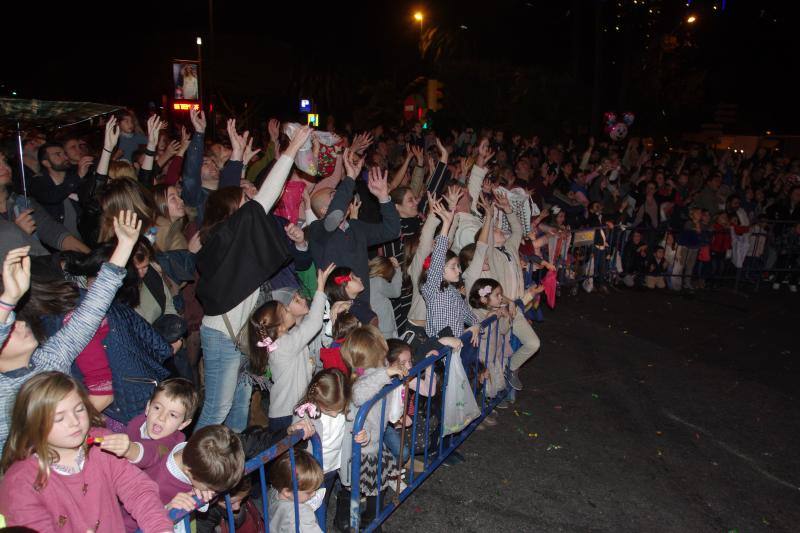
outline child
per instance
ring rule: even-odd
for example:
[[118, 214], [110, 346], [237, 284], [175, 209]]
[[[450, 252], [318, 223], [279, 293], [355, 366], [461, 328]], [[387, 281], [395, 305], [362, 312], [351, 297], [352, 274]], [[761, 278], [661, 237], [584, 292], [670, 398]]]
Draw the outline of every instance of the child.
[[426, 326], [426, 335], [437, 338], [442, 330], [449, 327], [453, 336], [460, 337], [464, 331], [464, 323], [470, 324], [473, 345], [477, 345], [480, 326], [475, 315], [469, 308], [456, 287], [460, 281], [461, 273], [458, 257], [448, 249], [448, 232], [454, 217], [454, 212], [439, 205], [433, 207], [435, 215], [442, 219], [440, 234], [436, 237], [429, 268], [423, 271], [420, 277], [421, 291], [427, 307]]
[[[407, 374], [406, 370], [396, 366], [386, 367], [386, 358], [388, 347], [386, 341], [376, 327], [367, 325], [354, 330], [342, 345], [341, 352], [343, 359], [353, 371], [352, 397], [347, 420], [353, 420], [360, 407], [368, 401], [395, 376], [402, 377]], [[392, 454], [386, 446], [379, 451], [380, 435], [384, 432], [386, 421], [381, 428], [381, 407], [371, 409], [367, 415], [364, 424], [368, 440], [361, 447], [361, 465], [359, 479], [361, 496], [366, 496], [367, 504], [363, 519], [365, 525], [376, 516], [377, 494], [390, 486], [389, 480], [400, 473]], [[340, 472], [344, 485], [350, 486], [350, 468], [348, 460], [351, 456], [350, 439], [346, 439], [342, 451], [343, 463]], [[344, 490], [340, 494], [340, 501], [349, 501], [349, 492]], [[379, 459], [382, 463], [381, 480], [377, 479]]]
[[[479, 278], [472, 286], [468, 300], [480, 320], [484, 320], [495, 314], [498, 318], [498, 325], [495, 334], [483, 337], [478, 353], [479, 363], [484, 366], [487, 372], [486, 394], [487, 398], [493, 398], [505, 389], [505, 364], [504, 351], [506, 338], [511, 328], [511, 321], [513, 314], [521, 313], [514, 302], [509, 302], [504, 298], [502, 286], [496, 280], [489, 278]], [[493, 425], [490, 421], [488, 425]]]
[[108, 262], [103, 264], [94, 283], [68, 323], [40, 346], [26, 322], [17, 320], [13, 309], [30, 287], [30, 268], [29, 247], [16, 248], [7, 253], [3, 266], [3, 289], [0, 295], [0, 414], [0, 450], [4, 446], [8, 430], [8, 418], [16, 393], [24, 382], [36, 374], [50, 370], [69, 371], [72, 363], [94, 336], [127, 272], [126, 265], [134, 246], [138, 239], [141, 223], [133, 211], [124, 211], [112, 220], [118, 243]]
[[665, 249], [659, 245], [651, 256], [646, 259], [645, 268], [646, 273], [645, 278], [645, 284], [649, 289], [653, 289], [657, 288], [662, 289], [666, 288], [666, 284], [664, 276], [667, 270], [666, 269]]
[[[346, 423], [345, 414], [350, 398], [350, 384], [347, 375], [336, 369], [328, 369], [316, 374], [309, 385], [306, 395], [295, 410], [295, 421], [302, 419], [309, 420], [313, 425], [322, 442], [325, 496], [325, 503], [327, 506], [341, 463], [341, 454], [343, 441], [346, 434], [345, 427]], [[366, 431], [362, 430], [356, 437], [357, 442], [364, 443], [368, 440]]]
[[320, 357], [324, 369], [337, 369], [343, 372], [346, 377], [350, 375], [351, 371], [347, 366], [342, 359], [340, 351], [341, 346], [345, 339], [352, 331], [361, 326], [361, 324], [355, 316], [348, 311], [339, 314], [334, 320], [332, 332], [333, 340], [329, 348], [320, 348]]
[[[318, 524], [314, 512], [321, 504], [324, 497], [319, 491], [324, 479], [323, 470], [313, 457], [305, 451], [298, 450], [294, 451], [297, 481], [298, 499], [299, 532], [304, 533], [323, 533]], [[276, 459], [269, 471], [269, 478], [271, 485], [268, 496], [270, 521], [268, 531], [287, 532], [296, 530], [291, 461], [288, 451]]]
[[327, 269], [318, 271], [317, 288], [309, 313], [301, 323], [297, 324], [295, 316], [281, 303], [275, 300], [265, 303], [255, 311], [249, 321], [248, 327], [250, 344], [250, 372], [256, 375], [263, 375], [268, 366], [271, 373], [273, 384], [270, 390], [269, 427], [272, 433], [288, 428], [291, 423], [293, 409], [303, 395], [312, 377], [315, 363], [308, 346], [321, 329], [326, 297], [322, 290], [329, 276], [335, 269], [335, 265], [331, 264]]
[[142, 458], [136, 465], [148, 472], [150, 476], [157, 484], [162, 503], [169, 509], [193, 510], [196, 506], [193, 495], [207, 502], [217, 493], [226, 492], [238, 484], [242, 477], [244, 469], [245, 455], [242, 442], [238, 435], [224, 425], [210, 425], [197, 430], [188, 441], [177, 444], [166, 456], [160, 457], [155, 448], [143, 447]]
[[130, 421], [125, 431], [131, 442], [130, 450], [124, 457], [137, 464], [142, 458], [146, 448], [153, 448], [150, 453], [154, 454], [153, 467], [177, 445], [186, 440], [182, 430], [190, 424], [199, 403], [199, 396], [192, 382], [182, 378], [167, 379], [157, 385], [145, 408], [145, 412]]
[[389, 258], [378, 256], [369, 261], [370, 275], [370, 306], [379, 318], [378, 326], [386, 339], [397, 338], [398, 334], [394, 311], [391, 299], [399, 297], [402, 289], [402, 274], [398, 261], [393, 257]]
[[[74, 379], [59, 372], [45, 372], [30, 378], [20, 389], [11, 417], [11, 429], [0, 467], [4, 477], [0, 487], [0, 514], [4, 515], [8, 525], [24, 526], [39, 531], [66, 531], [78, 533], [97, 530], [102, 525], [102, 531], [125, 531], [120, 502], [129, 510], [144, 532], [172, 532], [172, 525], [159, 498], [157, 485], [128, 461], [119, 459], [128, 447], [127, 435], [107, 435], [102, 418], [89, 401], [86, 393]], [[102, 442], [98, 446], [93, 446], [92, 439], [102, 437]]]
[[[405, 404], [406, 420], [398, 420], [387, 426], [384, 435], [384, 441], [397, 460], [406, 465], [412, 448], [424, 448], [425, 436], [425, 427], [423, 418], [426, 414], [424, 404], [429, 396], [434, 396], [437, 391], [437, 377], [433, 370], [434, 365], [430, 365], [423, 376], [419, 379], [412, 379], [409, 384], [409, 398], [402, 397]], [[408, 373], [412, 367], [412, 349], [410, 345], [398, 339], [391, 339], [387, 341], [388, 349], [386, 359], [389, 366], [396, 366]], [[414, 396], [417, 392], [422, 398], [418, 403], [419, 410], [416, 435], [412, 435], [413, 418], [415, 413], [415, 401]], [[402, 437], [401, 432], [404, 424], [406, 428], [406, 441], [401, 458], [400, 447]], [[457, 342], [446, 344], [457, 350], [460, 345], [460, 340], [452, 339], [439, 339], [446, 342], [451, 341]], [[427, 352], [426, 356], [435, 356], [439, 354], [438, 350], [434, 349]], [[401, 386], [401, 390], [404, 397], [405, 389]], [[415, 442], [420, 442], [421, 446], [417, 447]]]
[[336, 267], [327, 279], [327, 283], [318, 287], [323, 287], [331, 305], [340, 302], [351, 302], [350, 311], [362, 324], [367, 324], [378, 325], [378, 318], [374, 311], [370, 308], [369, 304], [362, 299], [355, 298], [364, 291], [364, 285], [361, 279], [348, 267]]
[[[234, 519], [235, 531], [242, 533], [253, 533], [266, 531], [263, 518], [258, 508], [249, 498], [252, 485], [248, 478], [243, 478], [240, 482], [229, 494]], [[230, 529], [226, 502], [224, 498], [220, 498], [217, 502], [206, 514], [198, 516], [197, 525], [197, 533], [227, 533]]]

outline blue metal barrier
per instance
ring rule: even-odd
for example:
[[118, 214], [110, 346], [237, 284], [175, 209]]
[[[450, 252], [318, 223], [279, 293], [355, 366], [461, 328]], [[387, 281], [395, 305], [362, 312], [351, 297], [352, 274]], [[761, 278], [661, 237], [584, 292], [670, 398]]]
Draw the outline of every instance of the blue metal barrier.
[[[491, 400], [486, 397], [485, 387], [479, 383], [477, 372], [479, 359], [488, 368], [490, 350], [493, 336], [496, 344], [499, 338], [502, 343], [502, 351], [505, 358], [506, 336], [499, 333], [499, 325], [496, 317], [491, 317], [482, 323], [479, 348], [485, 344], [485, 353], [482, 360], [479, 353], [473, 366], [476, 374], [471, 386], [482, 413], [459, 433], [448, 436], [446, 445], [444, 433], [444, 412], [450, 366], [453, 354], [449, 348], [443, 349], [439, 355], [428, 357], [413, 367], [406, 378], [402, 380], [395, 378], [371, 399], [361, 406], [354, 420], [353, 435], [357, 435], [362, 429], [369, 411], [380, 401], [381, 407], [381, 427], [385, 426], [387, 396], [396, 388], [416, 380], [418, 392], [422, 375], [427, 369], [440, 362], [444, 363], [444, 374], [441, 383], [441, 405], [439, 420], [438, 451], [430, 452], [430, 427], [432, 398], [435, 394], [432, 378], [428, 383], [426, 416], [425, 421], [425, 444], [422, 456], [425, 468], [419, 475], [413, 469], [414, 451], [418, 427], [417, 422], [419, 411], [419, 392], [414, 395], [414, 411], [410, 437], [406, 440], [411, 448], [409, 475], [407, 487], [393, 498], [387, 505], [382, 506], [380, 491], [382, 468], [381, 456], [384, 442], [384, 431], [379, 434], [377, 476], [379, 491], [376, 500], [375, 518], [361, 529], [360, 492], [361, 445], [353, 440], [351, 474], [350, 524], [355, 532], [371, 532], [377, 527], [436, 470], [457, 447], [462, 444], [491, 411], [504, 400], [509, 391], [508, 387]], [[461, 338], [465, 349], [471, 341], [471, 333], [465, 333]], [[401, 446], [401, 458], [404, 453]]]
[[[302, 432], [295, 432], [286, 437], [268, 449], [260, 453], [245, 463], [244, 475], [246, 476], [256, 471], [259, 473], [261, 500], [261, 510], [267, 532], [269, 529], [269, 522], [267, 477], [265, 465], [285, 453], [289, 452], [292, 471], [292, 476], [295, 517], [295, 533], [300, 533], [299, 522], [298, 488], [294, 452], [294, 446], [303, 440]], [[176, 509], [170, 510], [169, 516], [175, 525], [182, 524], [186, 533], [191, 531], [190, 523], [193, 516], [204, 505], [218, 501], [219, 497], [215, 498], [209, 502], [205, 502], [195, 497], [196, 507], [192, 512]], [[321, 466], [323, 465], [322, 454], [322, 446], [319, 436], [315, 434], [311, 438], [313, 456]], [[235, 522], [229, 493], [225, 493], [224, 497], [226, 504], [228, 528], [231, 533], [235, 533]], [[319, 525], [323, 532], [326, 531], [326, 507], [323, 503], [317, 510], [315, 514]]]

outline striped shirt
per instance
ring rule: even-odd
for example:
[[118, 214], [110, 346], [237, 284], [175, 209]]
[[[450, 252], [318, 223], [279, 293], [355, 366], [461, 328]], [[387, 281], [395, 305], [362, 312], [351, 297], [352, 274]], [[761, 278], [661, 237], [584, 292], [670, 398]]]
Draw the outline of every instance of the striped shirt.
[[[90, 288], [86, 297], [66, 324], [43, 344], [38, 346], [34, 351], [27, 366], [0, 373], [0, 451], [4, 447], [9, 431], [11, 412], [18, 391], [27, 380], [39, 373], [54, 371], [69, 373], [73, 362], [91, 340], [101, 323], [112, 301], [126, 274], [127, 270], [106, 262], [102, 267], [97, 278]], [[4, 344], [13, 329], [16, 317], [12, 311], [4, 324], [0, 324], [0, 346]]]

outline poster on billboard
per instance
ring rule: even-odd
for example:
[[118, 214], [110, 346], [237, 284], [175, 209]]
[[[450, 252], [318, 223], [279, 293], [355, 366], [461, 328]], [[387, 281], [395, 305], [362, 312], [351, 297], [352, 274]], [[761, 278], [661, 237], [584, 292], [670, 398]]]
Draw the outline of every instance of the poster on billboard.
[[200, 101], [200, 67], [198, 61], [190, 61], [174, 60], [172, 64], [172, 69], [174, 93], [175, 100], [181, 100]]

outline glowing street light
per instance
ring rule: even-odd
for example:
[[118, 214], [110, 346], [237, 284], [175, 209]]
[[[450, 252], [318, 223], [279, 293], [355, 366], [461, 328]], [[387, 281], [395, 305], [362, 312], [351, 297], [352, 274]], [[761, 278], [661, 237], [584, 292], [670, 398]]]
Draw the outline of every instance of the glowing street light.
[[686, 22], [689, 24], [693, 24], [695, 21], [696, 23], [697, 18], [695, 15], [691, 15], [687, 17]]
[[201, 37], [198, 36], [196, 39], [196, 43], [199, 47], [200, 46], [202, 45], [202, 41]]
[[421, 23], [424, 19], [424, 16], [422, 12], [416, 11], [413, 16], [415, 20]]

